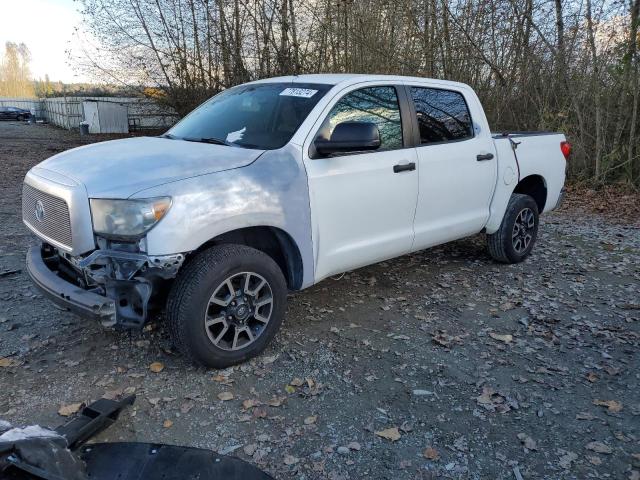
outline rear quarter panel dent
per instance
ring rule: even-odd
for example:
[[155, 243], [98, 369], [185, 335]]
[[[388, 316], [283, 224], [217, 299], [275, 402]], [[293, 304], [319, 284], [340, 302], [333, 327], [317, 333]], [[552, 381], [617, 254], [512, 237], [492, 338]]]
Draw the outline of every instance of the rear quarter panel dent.
[[[489, 219], [485, 228], [487, 233], [491, 234], [496, 232], [500, 226], [510, 197], [519, 181], [531, 175], [538, 175], [542, 177], [547, 187], [547, 195], [544, 212], [552, 210], [556, 205], [565, 181], [566, 161], [560, 149], [560, 143], [566, 139], [563, 134], [549, 134], [519, 137], [515, 140], [521, 142], [516, 149], [518, 160], [517, 164], [508, 138], [498, 138], [494, 140], [498, 155], [498, 171], [497, 184], [491, 204]], [[515, 168], [519, 175], [516, 181], [509, 183], [505, 182], [508, 168]]]

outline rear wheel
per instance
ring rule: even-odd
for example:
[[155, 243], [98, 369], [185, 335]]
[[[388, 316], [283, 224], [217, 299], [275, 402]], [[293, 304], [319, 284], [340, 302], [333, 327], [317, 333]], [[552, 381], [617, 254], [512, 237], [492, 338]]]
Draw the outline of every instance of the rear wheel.
[[278, 265], [267, 255], [255, 249], [240, 245], [220, 245], [201, 252], [188, 264], [175, 280], [167, 304], [167, 316], [173, 341], [180, 351], [191, 360], [208, 367], [224, 368], [251, 358], [263, 351], [279, 329], [285, 314], [286, 294], [286, 282]]
[[536, 241], [539, 223], [539, 214], [537, 204], [532, 197], [522, 194], [512, 194], [499, 229], [493, 234], [486, 235], [490, 255], [497, 261], [505, 263], [517, 263], [523, 261], [530, 253]]

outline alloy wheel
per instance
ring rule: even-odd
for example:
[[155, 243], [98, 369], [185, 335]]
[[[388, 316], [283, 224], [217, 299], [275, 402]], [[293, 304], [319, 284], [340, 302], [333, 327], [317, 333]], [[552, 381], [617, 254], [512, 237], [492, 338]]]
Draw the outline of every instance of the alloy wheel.
[[531, 244], [535, 230], [535, 213], [529, 208], [523, 208], [518, 214], [514, 223], [512, 234], [512, 245], [515, 251], [520, 254], [524, 253]]
[[270, 286], [265, 278], [254, 272], [240, 272], [227, 277], [214, 291], [209, 301], [205, 315], [204, 324], [208, 338], [215, 346], [224, 350], [233, 351], [242, 349], [256, 341], [265, 330], [273, 311], [273, 294]]

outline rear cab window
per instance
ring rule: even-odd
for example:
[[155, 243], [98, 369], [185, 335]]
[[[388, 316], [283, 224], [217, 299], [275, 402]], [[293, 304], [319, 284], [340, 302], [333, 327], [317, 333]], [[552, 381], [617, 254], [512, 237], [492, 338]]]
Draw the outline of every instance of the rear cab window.
[[419, 130], [421, 145], [470, 139], [474, 136], [471, 116], [466, 102], [463, 95], [459, 92], [455, 91], [435, 88], [411, 86], [409, 91], [415, 107], [416, 117]]

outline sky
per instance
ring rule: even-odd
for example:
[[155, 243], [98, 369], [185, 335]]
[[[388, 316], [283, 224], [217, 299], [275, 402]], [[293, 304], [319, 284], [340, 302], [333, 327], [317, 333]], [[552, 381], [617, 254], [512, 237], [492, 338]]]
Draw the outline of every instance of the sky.
[[24, 42], [30, 50], [32, 56], [31, 67], [32, 75], [35, 79], [42, 78], [47, 74], [52, 81], [61, 81], [68, 83], [88, 81], [85, 77], [75, 73], [73, 68], [69, 66], [66, 51], [73, 46], [74, 39], [73, 34], [75, 27], [80, 25], [82, 20], [81, 16], [78, 12], [79, 4], [71, 0], [0, 0], [0, 17], [1, 21], [0, 34], [0, 51], [4, 53], [4, 46], [7, 41], [12, 41], [17, 43]]

